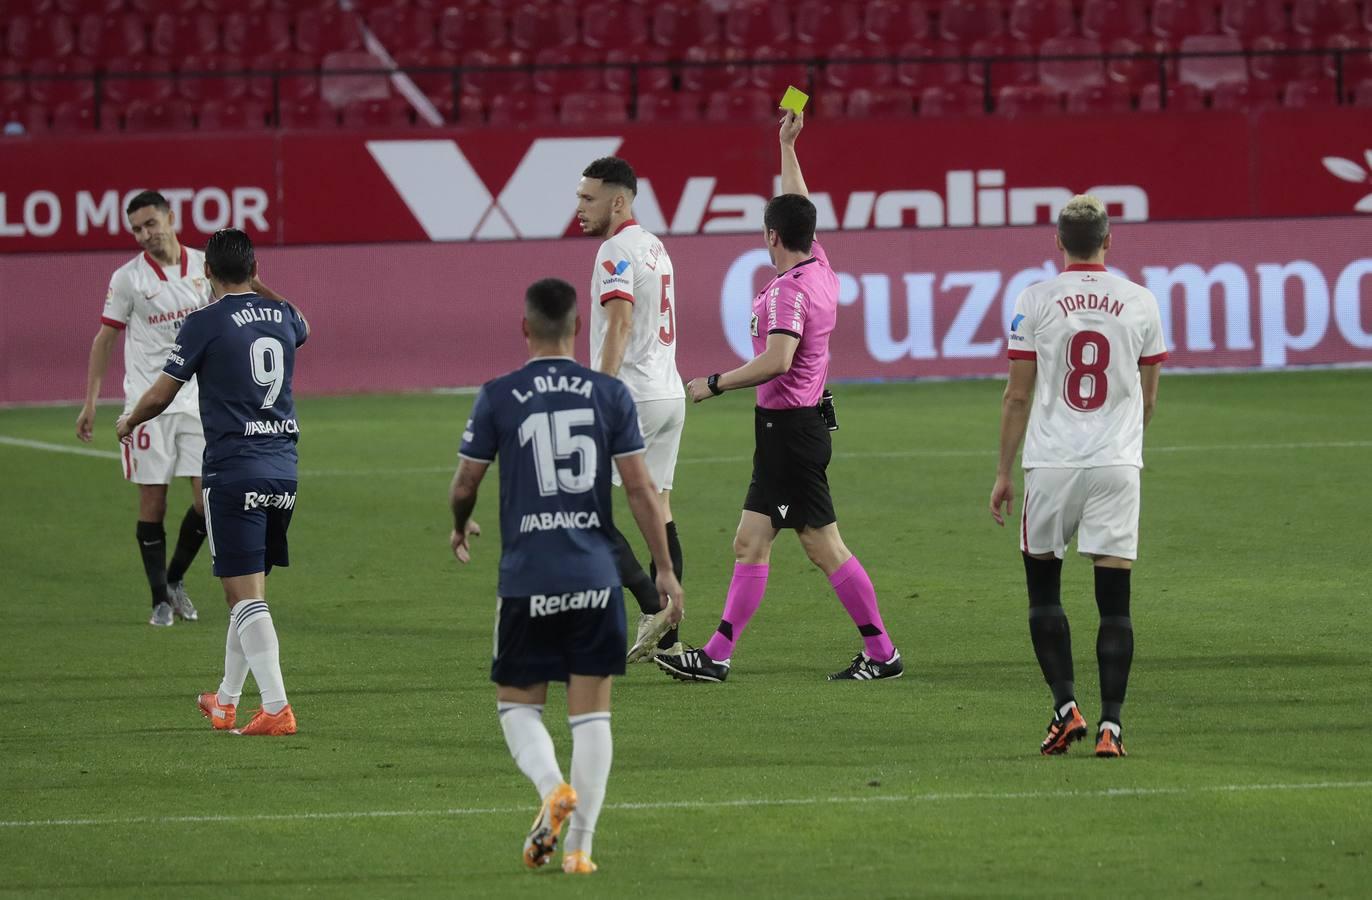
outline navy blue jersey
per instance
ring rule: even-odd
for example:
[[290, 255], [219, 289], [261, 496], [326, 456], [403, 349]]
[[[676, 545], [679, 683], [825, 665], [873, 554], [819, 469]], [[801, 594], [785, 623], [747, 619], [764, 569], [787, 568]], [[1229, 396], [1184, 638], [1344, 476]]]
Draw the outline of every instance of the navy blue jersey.
[[306, 342], [306, 323], [291, 305], [251, 294], [227, 294], [218, 301], [186, 316], [163, 372], [183, 383], [197, 374], [200, 391], [200, 413], [206, 440], [203, 464], [203, 482], [206, 486], [251, 478], [296, 479], [298, 426], [293, 404], [292, 381], [296, 348]]
[[633, 398], [621, 380], [590, 370], [565, 357], [545, 357], [532, 360], [521, 369], [487, 383], [478, 395], [464, 433], [460, 456], [486, 464], [499, 459], [502, 548], [498, 592], [503, 598], [617, 586], [621, 584], [608, 531], [612, 528], [611, 459], [644, 451]]

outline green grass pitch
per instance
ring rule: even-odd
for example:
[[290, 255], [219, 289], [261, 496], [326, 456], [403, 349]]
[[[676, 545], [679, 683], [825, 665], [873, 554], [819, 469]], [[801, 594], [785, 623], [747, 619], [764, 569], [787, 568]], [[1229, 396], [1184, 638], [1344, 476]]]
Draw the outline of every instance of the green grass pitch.
[[[152, 630], [133, 532], [135, 497], [114, 462], [3, 443], [8, 437], [75, 447], [72, 408], [0, 410], [0, 464], [6, 472], [0, 550], [6, 606], [0, 646], [0, 897], [850, 897], [1100, 895], [1178, 897], [1327, 897], [1372, 895], [1372, 653], [1368, 579], [1372, 372], [1346, 371], [1164, 377], [1143, 480], [1142, 556], [1133, 582], [1137, 654], [1124, 718], [1128, 760], [1095, 760], [1081, 744], [1065, 759], [1036, 754], [1050, 704], [1028, 644], [1022, 571], [1013, 528], [996, 529], [988, 515], [1001, 387], [995, 381], [841, 386], [832, 478], [843, 535], [871, 572], [908, 674], [889, 684], [825, 684], [861, 645], [828, 585], [786, 533], [777, 544], [766, 601], [740, 644], [726, 685], [678, 685], [651, 667], [635, 666], [614, 688], [615, 764], [595, 846], [600, 872], [588, 880], [522, 870], [518, 853], [536, 798], [505, 752], [487, 679], [498, 545], [496, 481], [488, 480], [477, 514], [487, 528], [467, 569], [449, 558], [446, 489], [470, 397], [429, 395], [300, 399], [302, 478], [291, 546], [296, 563], [269, 580], [287, 684], [303, 730], [293, 739], [243, 740], [212, 733], [194, 708], [193, 695], [218, 685], [227, 613], [203, 552], [188, 580], [202, 620]], [[730, 542], [750, 470], [750, 398], [731, 396], [690, 409], [674, 505], [685, 545], [688, 640], [703, 642], [718, 619], [731, 567]], [[1075, 628], [1078, 689], [1089, 722], [1097, 712], [1090, 564], [1072, 555], [1064, 571], [1064, 601]], [[570, 747], [560, 689], [545, 713], [565, 764]], [[111, 450], [114, 407], [103, 407], [98, 438]], [[190, 497], [183, 484], [174, 489], [170, 531]]]

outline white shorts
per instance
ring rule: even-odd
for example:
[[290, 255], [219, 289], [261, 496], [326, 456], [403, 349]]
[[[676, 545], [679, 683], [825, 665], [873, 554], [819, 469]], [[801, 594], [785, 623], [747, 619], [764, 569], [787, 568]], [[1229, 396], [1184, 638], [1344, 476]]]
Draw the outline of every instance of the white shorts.
[[1139, 469], [1131, 465], [1092, 468], [1038, 468], [1025, 471], [1021, 532], [1021, 550], [1031, 554], [1053, 553], [1058, 559], [1063, 557], [1067, 546], [1076, 535], [1079, 554], [1090, 556], [1110, 556], [1131, 560], [1137, 556], [1140, 485]]
[[[636, 404], [640, 428], [645, 444], [644, 459], [654, 483], [660, 492], [672, 489], [680, 442], [685, 416], [685, 400], [682, 398], [641, 402]], [[622, 483], [617, 469], [612, 469], [613, 484], [619, 487]]]
[[205, 444], [202, 425], [197, 413], [172, 413], [159, 416], [139, 426], [133, 433], [131, 442], [121, 446], [121, 462], [125, 479], [137, 484], [168, 485], [177, 477], [201, 477]]

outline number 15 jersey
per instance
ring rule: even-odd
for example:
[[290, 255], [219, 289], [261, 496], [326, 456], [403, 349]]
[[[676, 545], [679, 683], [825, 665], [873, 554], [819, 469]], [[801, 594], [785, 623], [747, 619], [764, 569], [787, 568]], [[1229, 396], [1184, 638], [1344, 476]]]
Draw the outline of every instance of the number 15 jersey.
[[207, 486], [249, 479], [296, 479], [299, 426], [293, 405], [292, 382], [296, 349], [306, 341], [308, 327], [293, 305], [248, 294], [230, 294], [186, 317], [163, 371], [182, 383], [197, 375], [200, 389], [200, 414], [206, 441], [202, 481]]
[[1082, 468], [1125, 465], [1142, 468], [1143, 400], [1138, 366], [1162, 363], [1167, 355], [1157, 300], [1148, 289], [1109, 273], [1103, 265], [1075, 264], [1051, 280], [1030, 286], [1018, 296], [1008, 338], [1008, 358], [1037, 360], [1036, 383], [1022, 459], [1023, 468]]

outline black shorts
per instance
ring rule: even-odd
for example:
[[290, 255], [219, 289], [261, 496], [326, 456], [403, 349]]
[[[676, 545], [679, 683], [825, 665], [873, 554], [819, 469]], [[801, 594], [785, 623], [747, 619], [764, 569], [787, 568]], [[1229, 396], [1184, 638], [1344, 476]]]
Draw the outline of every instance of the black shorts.
[[251, 479], [203, 488], [207, 538], [211, 553], [213, 574], [221, 578], [270, 572], [273, 566], [289, 566], [287, 534], [296, 500], [297, 481], [280, 479]]
[[570, 675], [604, 676], [621, 675], [625, 672], [626, 626], [622, 588], [617, 587], [526, 597], [499, 598], [491, 681], [501, 685], [520, 687], [550, 681], [567, 681]]
[[822, 527], [837, 521], [825, 472], [832, 456], [831, 436], [817, 407], [782, 410], [755, 408], [755, 447], [752, 478], [744, 504], [745, 510], [769, 516], [774, 528], [791, 528]]

